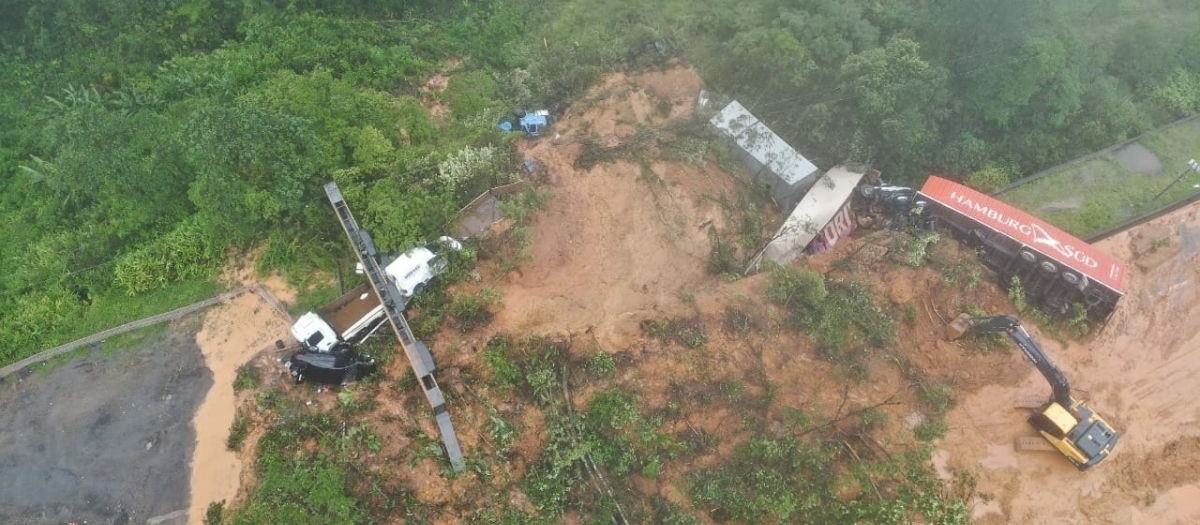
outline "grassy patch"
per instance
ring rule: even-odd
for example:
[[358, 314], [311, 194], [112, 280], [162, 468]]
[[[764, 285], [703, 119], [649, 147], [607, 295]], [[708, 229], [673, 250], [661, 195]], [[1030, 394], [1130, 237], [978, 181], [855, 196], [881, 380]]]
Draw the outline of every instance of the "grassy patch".
[[228, 435], [226, 442], [227, 449], [233, 451], [240, 450], [251, 429], [251, 421], [248, 415], [243, 411], [239, 410], [236, 414]]
[[484, 364], [489, 369], [491, 376], [491, 383], [505, 389], [510, 389], [521, 385], [523, 381], [523, 372], [518, 364], [515, 344], [510, 338], [503, 336], [494, 336], [487, 344], [482, 354]]
[[782, 523], [795, 522], [831, 524], [879, 523], [912, 523], [967, 524], [968, 516], [965, 504], [946, 494], [925, 462], [926, 453], [919, 451], [882, 456], [870, 454], [865, 446], [856, 450], [845, 438], [757, 434], [737, 447], [733, 455], [718, 465], [699, 471], [691, 476], [690, 494], [715, 521], [740, 521], [750, 523]]
[[711, 247], [706, 264], [706, 269], [710, 274], [719, 275], [735, 275], [740, 271], [739, 262], [737, 258], [737, 249], [735, 245], [727, 241], [721, 239], [720, 235], [713, 232], [710, 236]]
[[[534, 511], [514, 509], [509, 498], [498, 498], [476, 511], [472, 523], [558, 523], [564, 511], [578, 512], [584, 523], [612, 523], [615, 516], [623, 515], [632, 523], [656, 522], [655, 515], [687, 516], [680, 509], [647, 505], [648, 501], [635, 497], [628, 482], [633, 475], [653, 479], [661, 475], [669, 462], [688, 447], [661, 429], [664, 420], [643, 408], [632, 392], [611, 386], [592, 391], [585, 403], [576, 403], [571, 393], [584, 389], [595, 379], [613, 377], [617, 364], [610, 354], [598, 351], [582, 358], [572, 358], [565, 343], [542, 338], [514, 339], [500, 335], [490, 340], [482, 355], [489, 372], [485, 379], [486, 386], [503, 389], [506, 397], [516, 397], [540, 412], [544, 427], [545, 444], [530, 464], [524, 477], [513, 480], [512, 488], [525, 494]], [[492, 410], [486, 429], [503, 462], [510, 446], [522, 439], [512, 417]], [[505, 471], [506, 465], [499, 462], [492, 470]]]
[[1193, 175], [1152, 203], [1152, 197], [1167, 186], [1186, 166], [1186, 162], [1200, 153], [1200, 118], [1153, 132], [1139, 143], [1157, 155], [1164, 171], [1158, 175], [1139, 174], [1126, 168], [1111, 151], [1062, 167], [1040, 179], [1022, 185], [1000, 195], [1000, 199], [1032, 213], [1077, 236], [1085, 237], [1194, 193], [1193, 183], [1200, 182], [1200, 175]]
[[490, 288], [485, 288], [473, 293], [461, 293], [455, 295], [448, 313], [454, 320], [459, 330], [463, 332], [467, 332], [487, 324], [494, 316], [491, 309], [501, 304], [501, 297], [499, 292]]
[[[348, 414], [343, 411], [328, 413], [314, 412], [298, 398], [282, 392], [271, 395], [268, 405], [260, 405], [269, 420], [267, 430], [257, 443], [257, 483], [243, 505], [237, 508], [227, 508], [221, 513], [223, 524], [250, 525], [284, 523], [321, 523], [350, 524], [381, 521], [398, 515], [416, 519], [421, 506], [401, 489], [385, 484], [381, 474], [370, 469], [370, 462], [364, 458], [381, 450], [382, 443], [370, 426], [361, 422], [361, 416]], [[235, 445], [232, 431], [229, 445]], [[241, 428], [235, 419], [235, 430]]]
[[737, 334], [744, 334], [760, 327], [759, 321], [746, 309], [731, 305], [727, 305], [724, 309], [724, 320], [723, 325], [726, 332]]
[[587, 359], [585, 366], [586, 371], [593, 377], [599, 379], [607, 379], [611, 378], [615, 375], [616, 365], [616, 361], [612, 354], [601, 351], [598, 351]]
[[[1008, 340], [1005, 334], [997, 332], [984, 333], [976, 332], [968, 332], [962, 339], [965, 343], [967, 347], [980, 352], [988, 352], [1008, 348]], [[973, 317], [985, 317], [989, 315], [983, 308], [977, 305], [969, 305], [963, 309], [965, 313]]]
[[153, 340], [159, 339], [165, 336], [170, 322], [163, 322], [120, 334], [115, 335], [103, 341], [102, 346], [104, 352], [114, 352], [122, 350], [132, 349], [144, 345]]
[[[172, 284], [131, 297], [118, 289], [94, 298], [91, 305], [75, 314], [69, 314], [67, 320], [41, 338], [43, 345], [36, 347], [10, 347], [0, 349], [0, 365], [6, 365], [43, 350], [139, 319], [172, 310], [216, 295], [221, 287], [210, 281], [189, 281]], [[147, 336], [135, 334], [115, 336], [117, 346], [138, 344], [135, 338]], [[151, 327], [151, 331], [164, 329]]]
[[688, 348], [700, 348], [708, 342], [708, 335], [701, 320], [697, 317], [687, 318], [676, 317], [660, 320], [647, 320], [642, 322], [642, 328], [648, 335], [666, 342], [672, 342]]
[[163, 322], [113, 336], [103, 341], [96, 346], [84, 346], [42, 362], [32, 367], [38, 374], [44, 374], [54, 371], [60, 366], [82, 356], [87, 355], [97, 348], [103, 356], [113, 356], [128, 350], [134, 350], [164, 339], [170, 322]]
[[250, 363], [241, 366], [237, 369], [235, 379], [233, 383], [234, 392], [240, 392], [244, 390], [256, 388], [261, 385], [261, 378], [258, 369]]
[[315, 283], [311, 289], [301, 289], [293, 305], [288, 309], [290, 314], [297, 317], [307, 312], [316, 310], [320, 307], [331, 302], [360, 283], [366, 281], [366, 277], [358, 275], [350, 271], [344, 273], [346, 291], [339, 289], [336, 282], [324, 282]]
[[929, 231], [920, 231], [916, 232], [910, 232], [906, 237], [902, 247], [902, 258], [904, 263], [911, 267], [919, 267], [923, 265], [929, 255], [931, 246], [935, 245], [939, 241], [940, 236], [937, 232]]

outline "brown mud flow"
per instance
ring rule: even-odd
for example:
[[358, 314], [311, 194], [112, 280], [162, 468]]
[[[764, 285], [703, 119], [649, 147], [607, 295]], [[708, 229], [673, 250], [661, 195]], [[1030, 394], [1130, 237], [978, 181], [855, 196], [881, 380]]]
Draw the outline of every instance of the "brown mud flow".
[[1012, 367], [1030, 367], [1029, 375], [1019, 383], [987, 385], [962, 401], [949, 417], [950, 431], [935, 455], [945, 474], [952, 469], [976, 469], [979, 477], [974, 513], [978, 523], [1151, 524], [1200, 524], [1200, 457], [1195, 443], [1200, 436], [1200, 410], [1193, 400], [1200, 391], [1200, 205], [1193, 205], [1099, 242], [1101, 248], [1127, 263], [1131, 271], [1130, 291], [1116, 313], [1094, 337], [1063, 346], [1048, 335], [1036, 334], [1047, 351], [1066, 372], [1077, 392], [1122, 432], [1122, 440], [1108, 461], [1082, 474], [1056, 453], [1014, 453], [1012, 443], [1016, 437], [1034, 434], [1024, 419], [1028, 412], [1014, 407], [1015, 400], [1030, 393], [1049, 394], [1047, 382], [1014, 352]]
[[197, 439], [195, 451], [191, 464], [191, 495], [187, 523], [200, 525], [209, 503], [223, 501], [233, 504], [238, 494], [243, 466], [236, 452], [227, 450], [226, 441], [237, 407], [233, 384], [238, 369], [261, 351], [271, 347], [275, 340], [288, 337], [288, 326], [282, 316], [257, 294], [245, 294], [229, 302], [214, 308], [206, 314], [201, 331], [196, 334], [196, 342], [204, 357], [205, 364], [212, 372], [213, 384], [196, 413], [193, 424]]
[[[498, 313], [496, 325], [524, 334], [579, 333], [593, 329], [603, 343], [616, 347], [638, 334], [637, 320], [681, 308], [680, 292], [694, 292], [711, 279], [703, 267], [711, 248], [708, 225], [723, 226], [725, 218], [715, 196], [734, 193], [734, 181], [714, 164], [659, 160], [647, 162], [632, 158], [600, 163], [586, 170], [575, 166], [587, 140], [611, 146], [631, 138], [641, 126], [658, 126], [690, 116], [702, 83], [693, 69], [680, 66], [639, 75], [611, 74], [557, 121], [554, 128], [561, 138], [527, 143], [522, 153], [545, 168], [551, 179], [549, 205], [532, 224], [531, 260], [502, 285], [505, 307]], [[661, 100], [669, 111], [655, 109]]]

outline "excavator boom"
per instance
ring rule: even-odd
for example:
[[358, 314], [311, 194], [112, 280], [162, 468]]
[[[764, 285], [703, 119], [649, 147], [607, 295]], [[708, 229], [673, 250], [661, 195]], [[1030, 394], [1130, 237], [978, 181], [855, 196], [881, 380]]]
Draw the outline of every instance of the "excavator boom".
[[1063, 373], [1049, 358], [1016, 317], [1009, 315], [998, 315], [989, 317], [969, 318], [967, 322], [969, 329], [978, 332], [1005, 332], [1016, 344], [1028, 360], [1032, 362], [1039, 371], [1045, 378], [1052, 388], [1052, 397], [1056, 402], [1065, 407], [1070, 407], [1072, 403], [1070, 382]]
[[962, 317], [955, 323], [965, 323], [967, 331], [982, 332], [1004, 332], [1014, 341], [1027, 359], [1033, 363], [1052, 388], [1052, 399], [1031, 417], [1031, 421], [1044, 438], [1082, 470], [1089, 468], [1106, 458], [1120, 436], [1105, 420], [1091, 410], [1085, 402], [1076, 400], [1072, 397], [1070, 384], [1064, 373], [1052, 362], [1039, 345], [1015, 317], [1008, 315], [986, 317]]

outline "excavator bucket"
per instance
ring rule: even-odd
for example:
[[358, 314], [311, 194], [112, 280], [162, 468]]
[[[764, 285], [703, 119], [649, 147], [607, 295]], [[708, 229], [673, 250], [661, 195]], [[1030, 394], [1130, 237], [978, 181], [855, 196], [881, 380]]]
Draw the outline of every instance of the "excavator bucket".
[[960, 338], [970, 330], [970, 320], [972, 317], [966, 313], [961, 313], [947, 326], [946, 333], [947, 340], [956, 340]]

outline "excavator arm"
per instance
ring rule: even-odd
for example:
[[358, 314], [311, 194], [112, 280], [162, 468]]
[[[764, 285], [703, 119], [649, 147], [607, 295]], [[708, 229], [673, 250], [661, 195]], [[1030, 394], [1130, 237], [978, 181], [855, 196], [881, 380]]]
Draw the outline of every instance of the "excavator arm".
[[955, 320], [953, 327], [960, 332], [1004, 332], [1015, 342], [1027, 359], [1031, 361], [1052, 387], [1052, 400], [1030, 417], [1030, 421], [1040, 434], [1082, 471], [1090, 468], [1106, 458], [1119, 439], [1119, 434], [1084, 402], [1072, 399], [1070, 383], [1061, 370], [1057, 368], [1033, 338], [1015, 317], [1007, 315], [974, 318], [964, 315]]
[[1049, 383], [1052, 389], [1052, 399], [1064, 408], [1073, 406], [1069, 381], [1063, 373], [1049, 358], [1037, 343], [1022, 325], [1018, 319], [1009, 315], [999, 315], [995, 316], [971, 318], [967, 320], [968, 329], [977, 332], [1005, 332], [1017, 345], [1028, 360], [1030, 360]]

